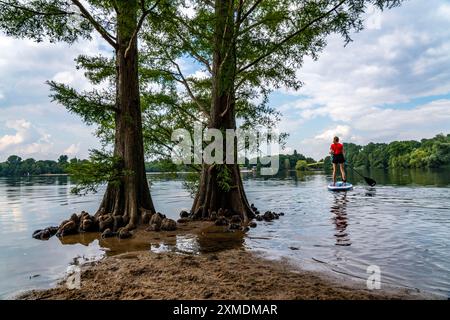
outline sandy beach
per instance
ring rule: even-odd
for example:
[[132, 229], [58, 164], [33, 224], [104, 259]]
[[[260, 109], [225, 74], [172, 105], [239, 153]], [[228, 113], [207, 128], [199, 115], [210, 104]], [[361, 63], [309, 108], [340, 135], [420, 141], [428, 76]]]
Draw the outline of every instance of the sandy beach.
[[[241, 247], [228, 249], [216, 252], [197, 254], [182, 254], [175, 252], [165, 252], [159, 253], [141, 250], [126, 252], [125, 248], [133, 242], [132, 248], [139, 248], [139, 243], [173, 239], [178, 234], [196, 233], [200, 234], [211, 233], [209, 223], [199, 223], [185, 224], [176, 231], [169, 233], [137, 231], [133, 238], [122, 242], [118, 253], [95, 262], [84, 264], [81, 269], [81, 287], [77, 289], [68, 289], [63, 279], [56, 288], [45, 290], [34, 290], [21, 295], [17, 299], [189, 299], [338, 299], [423, 299], [421, 295], [411, 290], [397, 289], [386, 291], [368, 290], [360, 284], [339, 281], [320, 273], [301, 270], [286, 260], [276, 261], [267, 260]], [[215, 230], [216, 236], [222, 234]]]

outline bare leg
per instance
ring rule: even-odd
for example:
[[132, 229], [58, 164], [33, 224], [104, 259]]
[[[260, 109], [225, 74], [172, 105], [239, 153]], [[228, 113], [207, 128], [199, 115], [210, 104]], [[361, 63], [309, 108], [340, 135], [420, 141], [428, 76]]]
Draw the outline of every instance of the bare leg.
[[341, 176], [343, 181], [346, 182], [346, 175], [344, 165], [344, 163], [340, 163], [340, 168]]
[[332, 166], [333, 164], [333, 185], [335, 185], [336, 181], [336, 174], [337, 168], [337, 164], [333, 163]]

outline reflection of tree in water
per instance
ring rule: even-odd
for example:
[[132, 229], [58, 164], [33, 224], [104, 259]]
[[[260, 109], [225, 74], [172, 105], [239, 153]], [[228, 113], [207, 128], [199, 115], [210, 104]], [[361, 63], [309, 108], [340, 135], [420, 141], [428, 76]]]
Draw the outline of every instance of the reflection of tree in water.
[[125, 240], [114, 237], [102, 239], [100, 232], [88, 232], [65, 236], [57, 239], [64, 245], [74, 245], [79, 244], [85, 246], [97, 246], [109, 256], [135, 251], [145, 251], [150, 250], [156, 252], [175, 252], [189, 254], [209, 253], [234, 248], [243, 248], [245, 239], [245, 233], [240, 231], [228, 231], [226, 227], [221, 227], [212, 225], [202, 229], [199, 233], [192, 233], [178, 234], [175, 232], [143, 232], [136, 236]]
[[214, 226], [210, 226], [212, 227], [207, 228], [199, 235], [197, 239], [199, 246], [199, 250], [204, 253], [213, 252], [229, 249], [235, 248], [239, 248], [243, 247], [245, 239], [244, 238], [244, 233], [240, 231], [224, 232], [225, 228]]
[[335, 232], [336, 243], [334, 244], [341, 246], [350, 246], [351, 244], [350, 238], [346, 230], [348, 225], [347, 211], [346, 213], [348, 200], [347, 199], [347, 192], [339, 193], [334, 194], [334, 200], [330, 210], [330, 212], [334, 214], [333, 218], [332, 218], [335, 225], [336, 233]]

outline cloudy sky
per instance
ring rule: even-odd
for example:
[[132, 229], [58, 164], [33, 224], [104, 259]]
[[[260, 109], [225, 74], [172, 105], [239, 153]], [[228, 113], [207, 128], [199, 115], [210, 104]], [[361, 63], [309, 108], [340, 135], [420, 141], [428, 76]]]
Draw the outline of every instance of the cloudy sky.
[[[338, 135], [345, 141], [363, 144], [371, 141], [378, 142], [429, 137], [439, 133], [450, 133], [450, 1], [440, 0], [409, 0], [402, 7], [380, 13], [376, 11], [368, 12], [365, 30], [353, 36], [354, 41], [345, 47], [341, 38], [333, 36], [329, 38], [328, 46], [321, 54], [318, 61], [307, 60], [299, 73], [300, 78], [306, 85], [298, 91], [279, 90], [271, 95], [270, 103], [284, 114], [279, 128], [290, 133], [286, 151], [296, 150], [319, 159], [327, 153], [331, 136]], [[39, 159], [55, 159], [61, 154], [86, 158], [89, 149], [99, 146], [97, 140], [91, 133], [93, 129], [83, 124], [77, 116], [69, 114], [63, 107], [50, 102], [48, 88], [44, 81], [51, 79], [67, 83], [81, 89], [87, 89], [88, 85], [81, 72], [75, 70], [73, 59], [79, 54], [107, 53], [108, 49], [101, 40], [78, 43], [74, 45], [37, 43], [29, 41], [12, 39], [0, 34], [0, 162], [11, 154]]]

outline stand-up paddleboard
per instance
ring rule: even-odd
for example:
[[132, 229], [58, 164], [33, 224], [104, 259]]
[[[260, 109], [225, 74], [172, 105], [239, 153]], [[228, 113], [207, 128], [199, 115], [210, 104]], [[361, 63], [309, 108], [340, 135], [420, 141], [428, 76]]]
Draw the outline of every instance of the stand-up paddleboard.
[[353, 189], [353, 185], [352, 184], [347, 182], [346, 183], [339, 181], [341, 182], [336, 182], [336, 183], [334, 186], [331, 182], [328, 186], [328, 190], [333, 191], [348, 191]]

